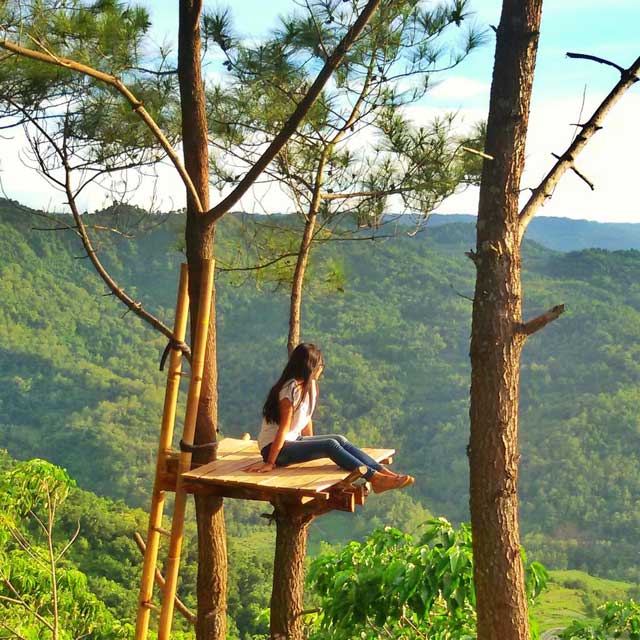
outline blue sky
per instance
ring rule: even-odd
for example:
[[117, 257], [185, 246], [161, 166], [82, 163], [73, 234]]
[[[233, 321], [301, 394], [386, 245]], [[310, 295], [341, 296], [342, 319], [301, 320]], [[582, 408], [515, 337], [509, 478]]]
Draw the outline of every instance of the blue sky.
[[[522, 187], [535, 186], [551, 166], [552, 152], [561, 153], [572, 138], [573, 130], [568, 124], [577, 120], [585, 93], [584, 120], [619, 78], [615, 70], [594, 63], [566, 59], [566, 51], [592, 53], [628, 67], [640, 53], [640, 0], [545, 0], [527, 153], [527, 167]], [[609, 221], [640, 222], [640, 200], [635, 197], [637, 150], [640, 146], [640, 82], [612, 113], [604, 127], [577, 162], [597, 187], [594, 193], [573, 175], [565, 176], [553, 197], [544, 207], [540, 214]], [[486, 117], [494, 54], [494, 39], [489, 37], [487, 44], [475, 52], [457, 68], [411, 113], [417, 124], [442, 111], [456, 110], [468, 124]], [[278, 17], [295, 7], [293, 0], [235, 0], [230, 3], [208, 3], [204, 6], [231, 6], [237, 29], [244, 37], [260, 39], [277, 23]], [[7, 152], [0, 151], [3, 184], [9, 196], [36, 206], [57, 205], [45, 186], [34, 188], [33, 177], [26, 182], [25, 174], [7, 154], [13, 153], [14, 145], [3, 145]], [[177, 2], [173, 0], [141, 0], [152, 14], [154, 39], [177, 42]], [[500, 0], [470, 0], [475, 22], [481, 27], [498, 23], [501, 7]], [[470, 189], [444, 203], [439, 211], [474, 213], [477, 206], [477, 190]], [[284, 208], [277, 195], [270, 194], [269, 207]], [[94, 198], [86, 203], [86, 208], [96, 208], [101, 205]], [[249, 198], [240, 203], [249, 211], [254, 207]], [[180, 197], [171, 200], [171, 206], [181, 206]], [[20, 189], [20, 183], [29, 184], [29, 189]], [[177, 183], [172, 192], [180, 192]]]
[[[600, 0], [545, 0], [536, 81], [536, 92], [548, 97], [568, 97], [574, 89], [581, 93], [586, 80], [591, 89], [606, 91], [611, 85], [612, 71], [594, 64], [571, 61], [565, 58], [566, 51], [588, 52], [616, 61], [624, 66], [630, 64], [640, 53], [640, 0], [611, 0], [605, 3]], [[296, 8], [294, 0], [273, 0], [267, 1], [235, 0], [231, 2], [204, 3], [210, 7], [230, 7], [236, 27], [243, 36], [260, 38], [278, 23], [278, 18]], [[143, 0], [142, 4], [150, 10], [156, 34], [165, 35], [175, 42], [177, 38], [177, 12], [173, 2]], [[456, 72], [490, 84], [493, 61], [493, 43], [491, 39], [481, 50], [477, 50]], [[473, 16], [472, 20], [480, 26], [498, 25], [502, 3], [498, 0], [471, 0], [470, 7]], [[470, 106], [484, 106], [478, 101], [473, 101]]]

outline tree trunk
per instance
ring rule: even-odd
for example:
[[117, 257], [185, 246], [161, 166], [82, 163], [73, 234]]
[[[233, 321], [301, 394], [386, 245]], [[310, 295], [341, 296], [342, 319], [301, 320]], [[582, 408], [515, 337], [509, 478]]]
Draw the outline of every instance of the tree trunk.
[[272, 640], [302, 640], [303, 628], [301, 614], [303, 610], [304, 578], [304, 563], [306, 552], [308, 528], [314, 516], [297, 512], [296, 508], [279, 503], [274, 503], [277, 529], [271, 602], [270, 632]]
[[[185, 167], [194, 184], [204, 212], [209, 209], [209, 192], [208, 133], [205, 104], [204, 86], [201, 74], [201, 47], [200, 28], [201, 0], [180, 0], [178, 67], [182, 113], [182, 130]], [[224, 640], [226, 636], [226, 594], [227, 572], [226, 537], [221, 498], [197, 497], [195, 501], [198, 538], [197, 612], [196, 633], [197, 640]], [[198, 298], [203, 260], [213, 258], [214, 250], [214, 226], [203, 224], [202, 212], [187, 192], [186, 254], [189, 267], [190, 318], [198, 317]], [[217, 435], [217, 404], [216, 300], [214, 287], [205, 361], [194, 444], [215, 442]], [[215, 447], [194, 453], [194, 463], [205, 463], [215, 458]]]
[[504, 0], [501, 21], [497, 33], [497, 44], [487, 132], [486, 152], [495, 160], [485, 160], [480, 193], [476, 253], [472, 255], [477, 271], [473, 310], [470, 356], [472, 369], [470, 413], [471, 431], [469, 448], [470, 468], [470, 503], [473, 538], [475, 587], [477, 596], [478, 640], [529, 640], [528, 615], [520, 548], [518, 516], [518, 409], [520, 357], [525, 337], [519, 328], [522, 321], [521, 269], [518, 196], [524, 163], [525, 143], [543, 0]]
[[303, 237], [300, 246], [293, 278], [290, 301], [289, 327], [287, 348], [289, 356], [300, 342], [300, 327], [302, 296], [303, 285], [315, 227], [317, 216], [317, 212], [310, 211], [307, 217]]
[[321, 191], [324, 179], [324, 172], [329, 155], [335, 143], [340, 138], [337, 134], [333, 141], [323, 149], [318, 162], [310, 205], [306, 217], [305, 227], [298, 254], [292, 285], [290, 303], [289, 328], [287, 348], [289, 356], [300, 342], [300, 327], [302, 296], [302, 290], [317, 218], [321, 202]]

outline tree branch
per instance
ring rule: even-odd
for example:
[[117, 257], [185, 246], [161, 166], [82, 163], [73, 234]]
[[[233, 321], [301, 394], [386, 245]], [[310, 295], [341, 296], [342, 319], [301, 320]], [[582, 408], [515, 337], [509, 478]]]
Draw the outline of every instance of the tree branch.
[[527, 322], [521, 324], [518, 328], [518, 332], [529, 336], [543, 328], [548, 324], [556, 319], [565, 312], [565, 304], [561, 304], [555, 306], [546, 312]]
[[604, 59], [600, 57], [588, 54], [583, 54], [572, 52], [567, 52], [566, 55], [568, 58], [575, 59], [585, 59], [593, 61], [602, 64], [614, 67], [616, 69], [623, 75], [627, 72], [624, 68], [617, 64], [611, 61]]
[[470, 153], [478, 156], [488, 160], [492, 160], [496, 159], [492, 156], [482, 151], [462, 145], [460, 149], [468, 153]]
[[[59, 157], [65, 172], [65, 180], [62, 184], [67, 196], [67, 201], [76, 225], [76, 230], [87, 253], [86, 257], [90, 259], [95, 269], [111, 292], [115, 296], [144, 321], [176, 344], [180, 344], [176, 341], [172, 330], [143, 308], [142, 304], [132, 299], [118, 285], [113, 279], [102, 264], [90, 239], [83, 221], [77, 207], [71, 184], [71, 171], [66, 153], [51, 136], [47, 130], [43, 127], [23, 108], [11, 102], [12, 106], [19, 108], [30, 121], [47, 140]], [[182, 342], [181, 348], [189, 363], [191, 354], [189, 347]]]
[[300, 253], [296, 251], [297, 252], [286, 253], [264, 263], [257, 265], [245, 267], [216, 267], [216, 270], [222, 272], [247, 271], [254, 271], [264, 269], [283, 260], [287, 258], [293, 257], [297, 257]]
[[[520, 213], [520, 240], [524, 236], [527, 226], [545, 200], [551, 196], [556, 185], [567, 169], [572, 168], [576, 157], [582, 150], [594, 134], [602, 128], [602, 122], [611, 109], [628, 89], [638, 80], [637, 74], [640, 70], [640, 57], [627, 69], [622, 71], [622, 77], [596, 110], [588, 121], [582, 127], [581, 131], [542, 181], [539, 186], [534, 189], [530, 198]], [[578, 57], [577, 53], [572, 57]]]
[[369, 0], [363, 11], [333, 52], [328, 58], [323, 68], [305, 96], [266, 150], [251, 168], [232, 192], [219, 203], [205, 214], [207, 224], [213, 224], [238, 202], [262, 172], [273, 159], [298, 127], [321, 92], [329, 78], [341, 62], [346, 53], [360, 34], [380, 4], [381, 0]]
[[[0, 626], [1, 626], [12, 634], [12, 637], [18, 638], [18, 640], [27, 640], [27, 638], [16, 631], [16, 630], [9, 626], [5, 623], [1, 621], [0, 622]], [[1, 62], [1, 57], [0, 60]]]
[[324, 200], [331, 200], [357, 198], [376, 198], [403, 193], [411, 190], [408, 188], [395, 188], [392, 189], [373, 191], [346, 192], [342, 193], [322, 193], [320, 197]]
[[43, 617], [37, 610], [30, 608], [29, 604], [23, 599], [13, 585], [7, 578], [3, 576], [2, 581], [15, 596], [15, 598], [11, 598], [7, 596], [0, 595], [0, 600], [11, 602], [11, 603], [20, 605], [29, 613], [34, 616], [37, 620], [51, 631], [53, 631], [53, 627], [50, 622]]
[[[570, 168], [575, 174], [587, 184], [592, 191], [594, 191], [595, 187], [593, 183], [581, 172], [573, 165]], [[562, 160], [562, 156], [552, 153], [552, 156], [558, 160]]]
[[77, 525], [75, 532], [72, 537], [58, 554], [56, 557], [56, 563], [60, 560], [70, 548], [76, 540], [80, 532], [81, 528], [79, 519]]
[[202, 212], [202, 206], [196, 190], [185, 168], [182, 164], [176, 152], [161, 130], [146, 110], [143, 104], [124, 84], [120, 79], [113, 75], [105, 73], [83, 64], [48, 53], [44, 53], [23, 47], [3, 38], [0, 42], [1, 47], [18, 55], [42, 62], [62, 67], [94, 78], [116, 89], [131, 105], [133, 109], [148, 127], [169, 157], [198, 208]]

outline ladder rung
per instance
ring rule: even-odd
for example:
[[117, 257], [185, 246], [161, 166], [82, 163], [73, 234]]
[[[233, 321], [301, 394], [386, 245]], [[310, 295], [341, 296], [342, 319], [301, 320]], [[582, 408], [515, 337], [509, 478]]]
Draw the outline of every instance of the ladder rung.
[[167, 537], [171, 537], [171, 533], [169, 530], [158, 527], [152, 527], [152, 530], [157, 532], [158, 533]]
[[160, 608], [151, 602], [146, 601], [141, 603], [141, 607], [150, 609], [157, 612], [160, 611]]
[[190, 372], [180, 371], [174, 371], [172, 375], [178, 376], [187, 377], [187, 378], [191, 376]]

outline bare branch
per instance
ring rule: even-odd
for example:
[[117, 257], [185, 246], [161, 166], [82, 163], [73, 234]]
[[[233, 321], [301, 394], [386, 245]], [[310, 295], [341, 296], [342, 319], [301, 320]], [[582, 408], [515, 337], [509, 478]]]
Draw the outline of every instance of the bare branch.
[[[595, 190], [594, 184], [582, 173], [573, 165], [570, 167], [573, 172], [589, 186], [592, 191]], [[562, 157], [552, 152], [552, 156], [558, 160], [562, 160]]]
[[299, 254], [299, 252], [293, 252], [291, 253], [286, 253], [281, 255], [276, 258], [259, 265], [256, 265], [248, 267], [216, 267], [216, 271], [224, 272], [247, 271], [254, 271], [264, 269], [283, 260], [287, 258], [293, 257], [297, 257]]
[[73, 535], [64, 547], [59, 553], [56, 558], [57, 563], [65, 554], [73, 544], [76, 540], [80, 532], [81, 524], [80, 526], [80, 521], [78, 521], [76, 529]]
[[485, 159], [492, 160], [494, 160], [494, 157], [486, 153], [469, 147], [463, 146], [461, 146], [460, 149], [466, 152], [471, 153], [475, 155], [477, 155]]
[[623, 74], [619, 81], [599, 106], [566, 151], [542, 181], [539, 186], [534, 189], [532, 194], [520, 214], [520, 240], [524, 236], [527, 226], [539, 208], [547, 198], [551, 196], [555, 187], [560, 179], [568, 169], [572, 167], [576, 157], [585, 146], [593, 135], [602, 128], [602, 122], [611, 109], [628, 89], [638, 80], [637, 74], [640, 70], [640, 56]]
[[134, 67], [131, 69], [138, 71], [154, 75], [158, 77], [165, 76], [174, 75], [178, 75], [178, 69], [162, 70], [158, 70], [150, 69], [143, 67]]
[[617, 64], [611, 61], [604, 59], [600, 57], [588, 54], [583, 54], [571, 52], [567, 52], [566, 55], [568, 58], [577, 59], [585, 59], [593, 61], [602, 64], [614, 67], [623, 75], [627, 72], [624, 68]]
[[565, 304], [561, 304], [555, 306], [546, 312], [527, 322], [522, 324], [518, 328], [518, 332], [529, 336], [541, 329], [551, 322], [557, 319], [565, 310]]
[[331, 200], [355, 198], [378, 198], [390, 195], [400, 194], [411, 189], [395, 188], [392, 189], [373, 191], [346, 192], [342, 193], [322, 193], [320, 197], [324, 200]]
[[449, 286], [452, 291], [458, 296], [464, 299], [469, 301], [474, 302], [474, 298], [471, 297], [461, 293], [450, 283]]

